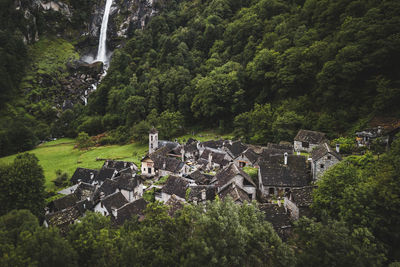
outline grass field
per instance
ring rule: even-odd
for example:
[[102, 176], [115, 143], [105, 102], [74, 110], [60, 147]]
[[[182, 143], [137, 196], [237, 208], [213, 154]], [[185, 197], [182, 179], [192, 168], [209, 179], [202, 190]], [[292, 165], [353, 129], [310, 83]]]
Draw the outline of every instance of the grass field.
[[[98, 169], [103, 165], [104, 161], [96, 161], [97, 158], [108, 159], [115, 159], [135, 162], [139, 167], [141, 157], [146, 153], [148, 148], [147, 145], [137, 144], [130, 144], [121, 146], [115, 145], [109, 146], [95, 147], [88, 150], [81, 151], [77, 149], [74, 149], [74, 139], [61, 139], [54, 141], [45, 143], [28, 152], [33, 153], [39, 158], [39, 164], [43, 167], [46, 180], [46, 186], [49, 190], [55, 188], [52, 182], [56, 177], [55, 171], [60, 170], [65, 172], [71, 177], [77, 167], [91, 168]], [[11, 163], [17, 155], [12, 155], [0, 159], [0, 164], [7, 164]]]
[[[96, 159], [110, 159], [128, 161], [132, 161], [140, 168], [140, 160], [148, 151], [148, 144], [137, 144], [135, 143], [121, 146], [115, 145], [96, 147], [86, 150], [82, 150], [74, 149], [75, 139], [62, 138], [55, 141], [48, 142], [40, 145], [34, 149], [26, 152], [35, 154], [39, 160], [39, 164], [43, 167], [46, 181], [46, 187], [49, 191], [56, 188], [52, 182], [56, 177], [55, 171], [60, 170], [66, 172], [70, 178], [78, 166], [79, 167], [98, 169], [103, 165], [104, 161], [102, 160], [97, 161]], [[206, 132], [201, 132], [194, 135], [189, 134], [176, 138], [181, 142], [185, 141], [190, 137], [200, 141], [215, 140], [222, 138], [225, 139], [233, 138], [230, 135], [220, 136], [210, 131]], [[0, 164], [8, 164], [12, 163], [17, 154], [1, 158], [0, 159]]]

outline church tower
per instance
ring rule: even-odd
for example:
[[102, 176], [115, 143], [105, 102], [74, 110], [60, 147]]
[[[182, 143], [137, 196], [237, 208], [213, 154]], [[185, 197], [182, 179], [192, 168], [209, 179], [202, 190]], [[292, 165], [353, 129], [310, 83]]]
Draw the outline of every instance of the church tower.
[[149, 154], [150, 154], [157, 150], [158, 146], [158, 132], [154, 127], [150, 130], [149, 135]]

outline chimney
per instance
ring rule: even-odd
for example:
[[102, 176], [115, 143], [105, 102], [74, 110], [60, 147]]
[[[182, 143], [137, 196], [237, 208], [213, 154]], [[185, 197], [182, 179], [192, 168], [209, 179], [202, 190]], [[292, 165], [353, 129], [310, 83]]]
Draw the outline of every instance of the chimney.
[[211, 150], [208, 156], [208, 162], [210, 169], [212, 165], [212, 153]]
[[117, 217], [117, 208], [113, 207], [111, 207], [112, 214], [116, 220]]
[[163, 166], [163, 170], [167, 169], [166, 168], [166, 163], [164, 158]]
[[201, 191], [201, 197], [203, 201], [206, 201], [206, 191], [207, 190], [203, 189]]
[[336, 145], [336, 152], [339, 153], [340, 153], [340, 145], [338, 142]]
[[288, 158], [288, 154], [286, 151], [284, 154], [284, 165], [287, 165]]
[[183, 147], [181, 150], [182, 163], [183, 162], [185, 161], [185, 151]]

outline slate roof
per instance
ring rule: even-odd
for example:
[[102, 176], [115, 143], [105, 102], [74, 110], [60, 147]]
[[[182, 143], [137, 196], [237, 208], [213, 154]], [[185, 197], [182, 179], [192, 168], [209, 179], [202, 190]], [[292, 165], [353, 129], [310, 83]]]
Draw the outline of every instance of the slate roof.
[[120, 176], [115, 178], [114, 180], [116, 183], [118, 188], [130, 191], [133, 191], [135, 187], [137, 187], [140, 183], [140, 182], [138, 177], [132, 177], [129, 175], [122, 175]]
[[102, 193], [104, 194], [103, 197], [105, 197], [114, 193], [115, 193], [118, 188], [118, 185], [116, 181], [110, 179], [106, 179], [103, 183], [96, 191], [94, 195], [94, 199], [95, 201], [100, 199], [102, 195]]
[[224, 140], [208, 140], [210, 141], [201, 142], [200, 145], [204, 147], [212, 148], [217, 149], [222, 147], [224, 143]]
[[72, 193], [61, 198], [54, 200], [49, 204], [49, 208], [51, 212], [61, 211], [61, 210], [74, 206], [79, 200], [76, 194], [74, 193]]
[[172, 172], [177, 172], [183, 168], [184, 164], [182, 161], [175, 158], [162, 156], [155, 155], [157, 156], [151, 155], [150, 157], [154, 164], [155, 169], [164, 170]]
[[211, 185], [199, 185], [197, 186], [190, 186], [189, 201], [194, 201], [195, 197], [197, 200], [198, 201], [203, 201], [202, 196], [202, 191], [205, 190], [206, 194], [206, 199], [204, 200], [210, 200], [210, 201], [214, 200], [217, 193], [217, 189], [215, 186]]
[[227, 186], [221, 190], [218, 194], [221, 199], [223, 200], [228, 197], [230, 197], [232, 198], [234, 202], [240, 201], [242, 203], [246, 200], [249, 204], [251, 201], [249, 197], [246, 192], [234, 183], [232, 183], [228, 186]]
[[60, 228], [62, 232], [66, 232], [68, 228], [68, 226], [76, 220], [82, 215], [78, 208], [75, 206], [62, 210], [57, 212], [51, 213], [45, 215], [45, 219], [49, 226], [56, 226]]
[[116, 170], [115, 168], [102, 168], [97, 176], [96, 180], [101, 181], [105, 181], [107, 179], [112, 179]]
[[128, 202], [121, 192], [116, 192], [112, 194], [107, 196], [101, 200], [101, 202], [110, 214], [112, 214], [112, 208], [118, 209], [119, 208], [126, 204]]
[[212, 149], [206, 148], [201, 155], [200, 158], [208, 161], [208, 157], [211, 152], [212, 158], [212, 162], [215, 163], [219, 164], [220, 166], [224, 166], [228, 164], [230, 162], [226, 159], [225, 158], [226, 152], [222, 151], [217, 151], [214, 149]]
[[180, 144], [176, 142], [163, 140], [159, 140], [158, 143], [158, 147], [161, 148], [165, 147], [169, 149], [169, 151], [173, 150], [174, 149], [180, 145]]
[[196, 139], [189, 138], [185, 145], [184, 144], [184, 148], [183, 146], [185, 152], [192, 153], [198, 150], [197, 145], [198, 141], [194, 140]]
[[83, 200], [92, 197], [95, 191], [96, 187], [93, 185], [86, 183], [80, 183], [76, 189], [74, 193], [78, 198], [79, 200]]
[[263, 161], [259, 163], [260, 167], [260, 173], [263, 185], [266, 186], [291, 187], [302, 187], [308, 185], [310, 178], [309, 173], [307, 167], [305, 156], [288, 155], [288, 164], [284, 166], [284, 156], [278, 155], [280, 156], [271, 156], [268, 161]]
[[222, 187], [231, 181], [236, 175], [240, 175], [249, 183], [256, 187], [255, 183], [254, 182], [249, 175], [239, 168], [233, 163], [230, 163], [230, 164], [217, 173], [211, 183], [216, 183], [218, 187]]
[[235, 158], [237, 157], [243, 152], [247, 149], [247, 146], [245, 145], [240, 141], [233, 141], [235, 142], [225, 144], [226, 149], [229, 151], [233, 158]]
[[206, 174], [200, 172], [200, 170], [197, 170], [190, 174], [189, 175], [188, 179], [189, 178], [195, 181], [196, 184], [201, 185], [205, 185], [209, 184], [211, 180], [212, 180], [214, 176]]
[[251, 163], [255, 163], [259, 158], [261, 156], [257, 154], [250, 148], [249, 148], [243, 152], [243, 155], [248, 159], [249, 159]]
[[102, 168], [113, 168], [117, 170], [117, 171], [121, 171], [132, 167], [134, 171], [138, 170], [138, 168], [135, 163], [131, 162], [121, 161], [110, 160], [106, 160], [104, 163]]
[[82, 168], [80, 168], [80, 167], [76, 169], [73, 175], [70, 180], [72, 182], [70, 183], [76, 184], [80, 182], [81, 181], [86, 183], [90, 183], [95, 179], [97, 178], [98, 172], [97, 170]]
[[152, 127], [149, 132], [151, 134], [155, 134], [159, 132], [155, 129], [157, 128]]
[[295, 203], [297, 207], [309, 207], [312, 203], [312, 194], [314, 187], [312, 186], [307, 186], [300, 188], [292, 189], [290, 195], [290, 200]]
[[299, 131], [294, 139], [294, 141], [307, 142], [311, 144], [319, 144], [325, 140], [326, 138], [325, 133], [315, 131], [305, 130], [299, 130]]
[[291, 222], [289, 214], [288, 214], [282, 204], [281, 206], [280, 206], [276, 204], [268, 203], [266, 204], [260, 204], [259, 207], [260, 211], [262, 211], [265, 215], [265, 220], [266, 220], [272, 224], [274, 229], [276, 230], [288, 227], [291, 227]]
[[117, 225], [123, 225], [125, 221], [130, 219], [135, 216], [143, 216], [145, 208], [147, 207], [147, 202], [142, 198], [133, 202], [125, 204], [117, 210], [117, 218], [113, 218], [114, 223]]
[[341, 156], [326, 143], [323, 143], [314, 149], [311, 153], [311, 157], [313, 161], [317, 161], [318, 160], [324, 156], [329, 153], [330, 154], [337, 158], [339, 160], [341, 160]]
[[288, 152], [293, 151], [293, 145], [289, 143], [290, 144], [282, 144], [268, 143], [267, 145], [267, 149], [271, 149], [282, 150], [285, 152], [290, 153]]
[[183, 202], [180, 200], [174, 195], [172, 195], [169, 199], [165, 204], [165, 205], [169, 207], [168, 212], [169, 216], [173, 217], [177, 211], [183, 208], [184, 206]]
[[172, 175], [167, 179], [166, 183], [162, 189], [162, 193], [165, 193], [171, 195], [175, 194], [176, 195], [181, 198], [185, 199], [186, 195], [186, 191], [189, 184], [186, 180], [180, 177], [175, 176]]

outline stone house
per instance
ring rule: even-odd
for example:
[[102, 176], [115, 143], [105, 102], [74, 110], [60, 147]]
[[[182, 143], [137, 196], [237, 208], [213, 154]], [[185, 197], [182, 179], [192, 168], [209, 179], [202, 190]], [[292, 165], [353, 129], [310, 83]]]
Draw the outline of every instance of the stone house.
[[146, 155], [141, 161], [141, 174], [144, 176], [154, 176], [156, 175], [156, 171], [155, 167], [154, 162], [149, 155]]
[[116, 192], [112, 194], [105, 197], [98, 202], [94, 207], [94, 211], [102, 214], [105, 216], [113, 215], [113, 212], [115, 215], [116, 210], [128, 203], [129, 203], [126, 199], [121, 192]]
[[126, 204], [117, 209], [112, 218], [113, 223], [116, 225], [120, 226], [124, 224], [124, 222], [136, 216], [140, 222], [144, 217], [144, 210], [145, 210], [147, 206], [147, 202], [142, 198], [139, 199], [134, 201]]
[[260, 157], [261, 156], [256, 153], [250, 148], [248, 148], [237, 156], [233, 161], [236, 166], [240, 168], [242, 168], [248, 166], [254, 167]]
[[326, 143], [322, 143], [324, 144], [318, 146], [317, 148], [312, 151], [311, 156], [312, 159], [311, 164], [311, 170], [313, 178], [314, 181], [318, 180], [323, 174], [328, 169], [336, 164], [341, 161], [341, 156], [335, 151]]
[[113, 168], [117, 170], [119, 172], [121, 172], [129, 168], [132, 172], [136, 172], [138, 169], [138, 168], [135, 163], [131, 162], [120, 161], [110, 160], [106, 160], [104, 163], [102, 168]]
[[207, 201], [211, 201], [215, 199], [217, 192], [217, 188], [213, 185], [196, 185], [194, 186], [189, 186], [189, 190], [188, 201], [196, 204], [201, 203], [203, 203]]
[[240, 141], [233, 141], [235, 142], [230, 141], [226, 141], [225, 143], [224, 141], [224, 147], [223, 145], [222, 150], [226, 151], [230, 156], [233, 160], [234, 159], [240, 156], [247, 148], [247, 146]]
[[231, 163], [225, 167], [216, 174], [211, 183], [217, 186], [219, 193], [226, 187], [233, 183], [238, 187], [244, 190], [248, 196], [250, 200], [256, 200], [256, 185], [249, 175], [242, 170], [233, 163]]
[[113, 168], [103, 167], [99, 172], [95, 179], [94, 183], [100, 185], [107, 179], [112, 179], [118, 175], [118, 173], [117, 169]]
[[290, 215], [292, 220], [298, 220], [301, 216], [311, 217], [311, 211], [310, 207], [312, 203], [312, 194], [314, 187], [312, 186], [308, 186], [306, 187], [293, 189], [285, 196], [284, 201], [284, 206]]
[[278, 204], [269, 203], [261, 204], [259, 206], [260, 211], [264, 213], [265, 215], [265, 220], [271, 223], [274, 229], [283, 241], [286, 241], [289, 237], [291, 233], [292, 225], [290, 218], [290, 216], [283, 205], [279, 204], [279, 201]]
[[250, 203], [252, 199], [249, 197], [248, 193], [239, 186], [237, 186], [235, 182], [233, 182], [224, 187], [218, 192], [218, 195], [222, 201], [228, 197], [229, 197], [237, 204], [241, 204], [246, 203], [244, 202]]
[[300, 188], [309, 185], [310, 179], [309, 170], [307, 166], [306, 158], [302, 156], [284, 154], [282, 155], [271, 156], [267, 161], [263, 161], [259, 163], [260, 167], [258, 173], [259, 189], [263, 197], [278, 196], [282, 196], [294, 188]]
[[207, 167], [208, 170], [212, 170], [216, 168], [221, 168], [229, 164], [233, 160], [230, 155], [226, 152], [222, 150], [218, 149], [210, 148], [206, 147], [203, 151], [200, 156], [199, 161], [202, 160], [208, 160]]
[[124, 174], [120, 176], [115, 178], [114, 180], [116, 183], [118, 189], [130, 203], [142, 197], [143, 195], [143, 185], [142, 180], [138, 177], [140, 176], [130, 177], [132, 176], [128, 174]]
[[186, 193], [189, 186], [189, 183], [185, 178], [171, 175], [167, 180], [161, 191], [161, 196], [158, 200], [157, 198], [155, 199], [165, 203], [170, 199], [170, 197], [174, 195], [178, 200], [185, 202], [186, 200]]
[[325, 133], [315, 131], [305, 130], [299, 130], [299, 131], [294, 139], [294, 151], [297, 152], [302, 152], [302, 151], [310, 153], [314, 148], [320, 144], [321, 144], [326, 141], [326, 138]]
[[72, 184], [78, 184], [79, 182], [83, 182], [91, 184], [94, 182], [98, 174], [98, 170], [89, 169], [83, 168], [78, 167], [75, 171], [70, 180]]

